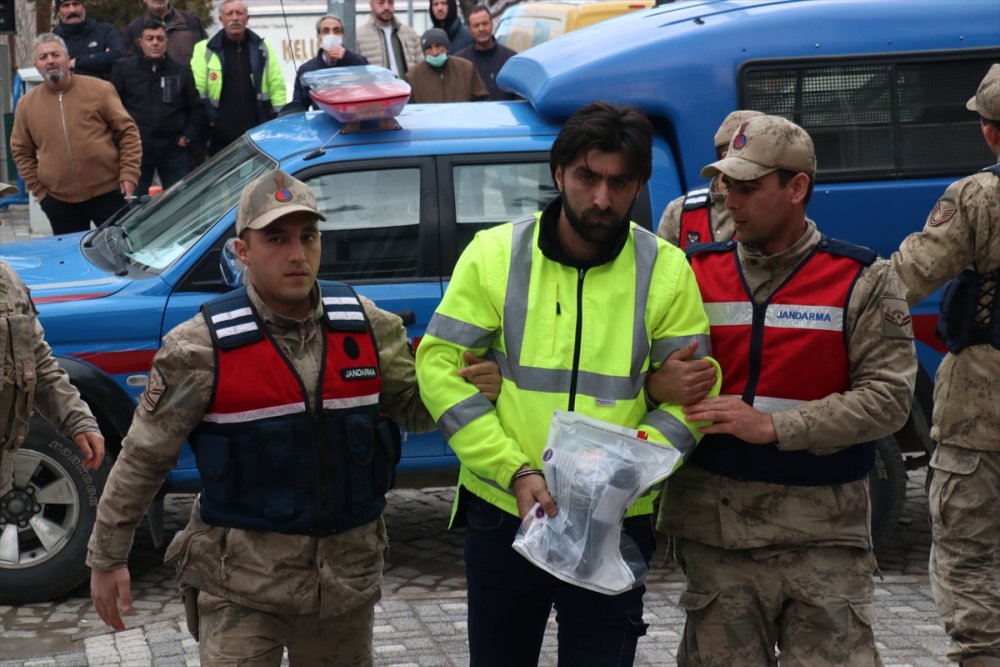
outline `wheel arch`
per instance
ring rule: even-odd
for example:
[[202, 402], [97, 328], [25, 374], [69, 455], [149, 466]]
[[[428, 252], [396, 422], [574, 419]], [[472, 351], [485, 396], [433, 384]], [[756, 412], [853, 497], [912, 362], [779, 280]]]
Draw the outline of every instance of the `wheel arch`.
[[135, 404], [131, 397], [108, 375], [93, 365], [72, 357], [60, 356], [58, 360], [60, 365], [66, 372], [71, 383], [79, 390], [82, 397], [96, 417], [110, 453], [115, 455], [120, 451], [121, 443], [130, 426], [135, 408]]

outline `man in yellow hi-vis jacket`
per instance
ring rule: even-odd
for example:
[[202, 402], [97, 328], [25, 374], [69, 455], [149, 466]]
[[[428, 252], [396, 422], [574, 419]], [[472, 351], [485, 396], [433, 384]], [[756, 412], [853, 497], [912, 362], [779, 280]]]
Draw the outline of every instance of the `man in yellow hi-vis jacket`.
[[[553, 604], [558, 612], [560, 665], [632, 665], [638, 638], [646, 632], [642, 617], [643, 586], [616, 596], [604, 595], [559, 581], [519, 556], [511, 547], [520, 519], [537, 501], [551, 516], [557, 512], [539, 468], [553, 410], [560, 408], [647, 432], [650, 439], [670, 444], [688, 456], [701, 437], [676, 404], [647, 405], [642, 380], [673, 353], [709, 358], [708, 323], [694, 276], [682, 253], [629, 221], [630, 211], [651, 173], [651, 124], [638, 108], [594, 102], [571, 115], [553, 145], [549, 164], [561, 195], [540, 213], [479, 233], [460, 258], [448, 289], [418, 349], [417, 369], [422, 399], [462, 462], [454, 519], [468, 525], [465, 554], [468, 589], [470, 654], [473, 667], [537, 664], [545, 626]], [[500, 364], [504, 384], [496, 405], [475, 395], [459, 375], [466, 353], [487, 354]], [[650, 516], [655, 493], [640, 498], [629, 510], [623, 530], [634, 539], [648, 562], [654, 546]], [[701, 396], [718, 394], [718, 366], [712, 361], [686, 385], [698, 387]]]

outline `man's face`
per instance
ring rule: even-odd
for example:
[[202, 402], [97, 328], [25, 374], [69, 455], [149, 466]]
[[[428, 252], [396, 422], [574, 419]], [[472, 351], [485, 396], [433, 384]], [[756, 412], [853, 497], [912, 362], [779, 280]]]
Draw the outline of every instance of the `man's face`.
[[627, 226], [630, 212], [641, 186], [637, 180], [629, 175], [624, 153], [608, 153], [594, 149], [578, 157], [564, 169], [557, 168], [555, 175], [557, 184], [563, 195], [563, 213], [570, 227], [577, 237], [593, 249], [602, 249], [610, 241], [620, 235]]
[[161, 60], [166, 52], [167, 44], [167, 37], [164, 28], [147, 28], [143, 30], [140, 42], [141, 49], [146, 58], [155, 61]]
[[479, 48], [487, 48], [492, 45], [493, 39], [493, 24], [489, 12], [484, 11], [480, 11], [473, 14], [469, 20], [469, 29], [475, 43]]
[[37, 45], [35, 49], [35, 67], [48, 82], [57, 83], [66, 77], [69, 71], [69, 58], [62, 46], [55, 42], [44, 42]]
[[60, 5], [57, 11], [60, 22], [68, 25], [78, 24], [85, 20], [86, 16], [83, 4], [78, 0], [70, 0]]
[[425, 49], [425, 55], [436, 56], [447, 52], [447, 48], [442, 44], [432, 44]]
[[226, 36], [231, 40], [237, 42], [241, 42], [245, 34], [249, 16], [246, 6], [241, 1], [234, 1], [223, 4], [220, 11], [220, 21], [225, 31]]
[[431, 10], [433, 17], [439, 21], [445, 20], [448, 12], [448, 4], [447, 0], [432, 0], [431, 5]]
[[327, 35], [333, 35], [343, 37], [343, 26], [339, 20], [331, 18], [326, 18], [320, 23], [318, 35], [320, 39]]
[[392, 21], [394, 14], [394, 0], [370, 0], [370, 6], [372, 13], [377, 19], [383, 23], [387, 23]]
[[159, 16], [164, 16], [169, 10], [169, 0], [145, 0], [145, 3], [148, 9]]
[[780, 182], [779, 174], [775, 171], [753, 180], [740, 181], [723, 174], [723, 181], [727, 189], [725, 204], [730, 212], [735, 226], [734, 237], [737, 241], [751, 246], [768, 255], [783, 251], [792, 245], [799, 235], [804, 218], [797, 210], [797, 204], [801, 203], [808, 186], [808, 177], [804, 174], [798, 174], [783, 187]]
[[299, 319], [305, 317], [311, 308], [310, 293], [315, 283], [320, 262], [321, 245], [317, 219], [313, 215], [305, 212], [296, 212], [280, 218], [261, 230], [246, 230], [244, 238], [236, 240], [235, 248], [237, 255], [248, 269], [251, 282], [265, 303], [280, 314]]

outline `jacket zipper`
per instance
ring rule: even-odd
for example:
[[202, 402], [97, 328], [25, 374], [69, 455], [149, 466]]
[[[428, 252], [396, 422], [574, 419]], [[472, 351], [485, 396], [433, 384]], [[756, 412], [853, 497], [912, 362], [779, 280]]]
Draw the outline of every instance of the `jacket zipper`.
[[66, 123], [64, 106], [63, 102], [64, 96], [64, 92], [58, 92], [58, 98], [61, 121], [64, 134], [71, 173], [75, 173], [74, 161], [71, 141]]
[[569, 393], [568, 411], [573, 412], [575, 409], [575, 401], [579, 369], [579, 364], [581, 352], [582, 326], [583, 306], [582, 298], [583, 294], [583, 286], [586, 269], [580, 268], [578, 272], [577, 295], [577, 308], [575, 326], [575, 338], [571, 378]]

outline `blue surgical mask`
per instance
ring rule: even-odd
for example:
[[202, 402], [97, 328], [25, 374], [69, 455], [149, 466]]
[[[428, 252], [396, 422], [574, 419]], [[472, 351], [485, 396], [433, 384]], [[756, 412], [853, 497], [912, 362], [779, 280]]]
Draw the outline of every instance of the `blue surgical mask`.
[[442, 67], [445, 63], [447, 61], [448, 55], [447, 53], [442, 53], [437, 55], [425, 55], [425, 59], [428, 64], [433, 67], [438, 68]]

